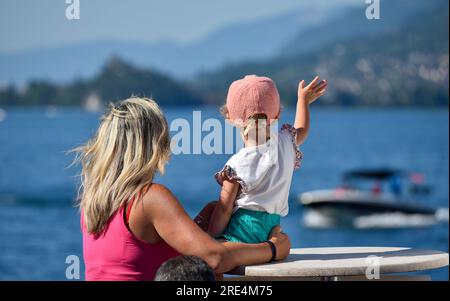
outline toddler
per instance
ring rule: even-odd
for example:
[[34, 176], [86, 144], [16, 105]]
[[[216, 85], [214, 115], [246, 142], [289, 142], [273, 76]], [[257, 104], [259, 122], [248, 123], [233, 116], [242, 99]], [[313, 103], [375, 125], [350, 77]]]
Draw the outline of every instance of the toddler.
[[232, 242], [259, 243], [267, 240], [272, 228], [280, 224], [280, 217], [288, 215], [288, 199], [291, 182], [294, 169], [300, 167], [302, 155], [298, 148], [306, 139], [309, 129], [309, 105], [326, 92], [328, 83], [317, 76], [309, 85], [305, 86], [305, 81], [300, 81], [298, 89], [298, 98], [294, 125], [283, 125], [278, 133], [271, 133], [270, 125], [277, 121], [280, 115], [280, 98], [275, 83], [269, 78], [250, 75], [232, 83], [228, 92], [226, 103], [222, 110], [225, 117], [234, 125], [240, 128], [245, 147], [230, 158], [221, 171], [215, 174], [216, 181], [222, 186], [219, 200], [213, 211], [208, 228], [208, 232], [215, 237]]

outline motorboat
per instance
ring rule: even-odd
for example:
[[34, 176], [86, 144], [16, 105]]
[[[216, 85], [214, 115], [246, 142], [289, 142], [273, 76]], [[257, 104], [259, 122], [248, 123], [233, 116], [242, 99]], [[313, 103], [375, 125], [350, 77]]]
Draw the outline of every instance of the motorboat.
[[396, 226], [405, 225], [405, 218], [412, 217], [408, 221], [415, 225], [424, 224], [428, 225], [435, 221], [438, 209], [424, 205], [417, 200], [422, 197], [424, 198], [431, 193], [431, 187], [426, 184], [424, 174], [389, 168], [379, 168], [377, 169], [361, 169], [344, 172], [342, 179], [342, 183], [338, 188], [309, 191], [302, 193], [299, 197], [300, 204], [309, 211], [305, 218], [306, 224], [315, 227], [322, 226], [326, 227], [340, 225], [346, 225], [358, 227], [370, 227], [371, 224], [385, 226], [389, 225]]

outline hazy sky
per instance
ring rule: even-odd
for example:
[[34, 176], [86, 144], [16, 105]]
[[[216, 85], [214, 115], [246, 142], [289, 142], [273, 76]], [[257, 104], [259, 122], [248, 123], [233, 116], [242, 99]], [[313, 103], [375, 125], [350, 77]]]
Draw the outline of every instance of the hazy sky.
[[0, 0], [0, 51], [14, 51], [35, 48], [42, 48], [101, 39], [130, 40], [148, 42], [162, 39], [180, 41], [191, 41], [227, 24], [269, 16], [295, 9], [305, 4], [316, 5], [328, 5], [337, 3], [364, 3], [364, 0], [341, 0], [337, 1], [321, 0], [158, 0], [80, 0], [80, 20], [67, 20], [65, 15], [66, 5], [66, 0]]

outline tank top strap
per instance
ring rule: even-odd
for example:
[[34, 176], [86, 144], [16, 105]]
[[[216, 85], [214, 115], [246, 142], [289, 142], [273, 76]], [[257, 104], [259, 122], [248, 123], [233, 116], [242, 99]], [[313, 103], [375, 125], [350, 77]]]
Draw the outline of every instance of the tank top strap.
[[128, 227], [129, 223], [129, 219], [131, 212], [132, 207], [135, 200], [135, 199], [134, 195], [127, 204], [125, 204], [127, 211], [126, 209], [125, 221]]
[[[129, 228], [129, 220], [132, 208], [136, 198], [136, 194], [129, 199], [129, 200], [122, 208], [124, 209], [123, 214], [123, 218], [128, 229], [131, 233], [131, 231]], [[147, 192], [151, 185], [151, 184], [147, 186], [146, 186], [143, 191], [144, 195]], [[142, 192], [139, 192], [137, 195], [138, 199], [139, 198]]]

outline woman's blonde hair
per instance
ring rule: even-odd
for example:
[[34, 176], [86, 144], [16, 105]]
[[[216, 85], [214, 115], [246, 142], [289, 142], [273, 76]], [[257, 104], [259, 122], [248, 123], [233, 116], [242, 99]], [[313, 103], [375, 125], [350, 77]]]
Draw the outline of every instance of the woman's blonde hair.
[[76, 162], [80, 162], [82, 167], [79, 200], [78, 204], [84, 216], [84, 221], [88, 232], [98, 236], [103, 233], [112, 215], [132, 197], [140, 197], [141, 193], [152, 182], [156, 172], [164, 173], [165, 165], [170, 155], [170, 142], [168, 125], [163, 113], [155, 101], [145, 98], [132, 97], [114, 105], [110, 105], [110, 109], [104, 116], [95, 136], [84, 145], [76, 149], [77, 155]]

